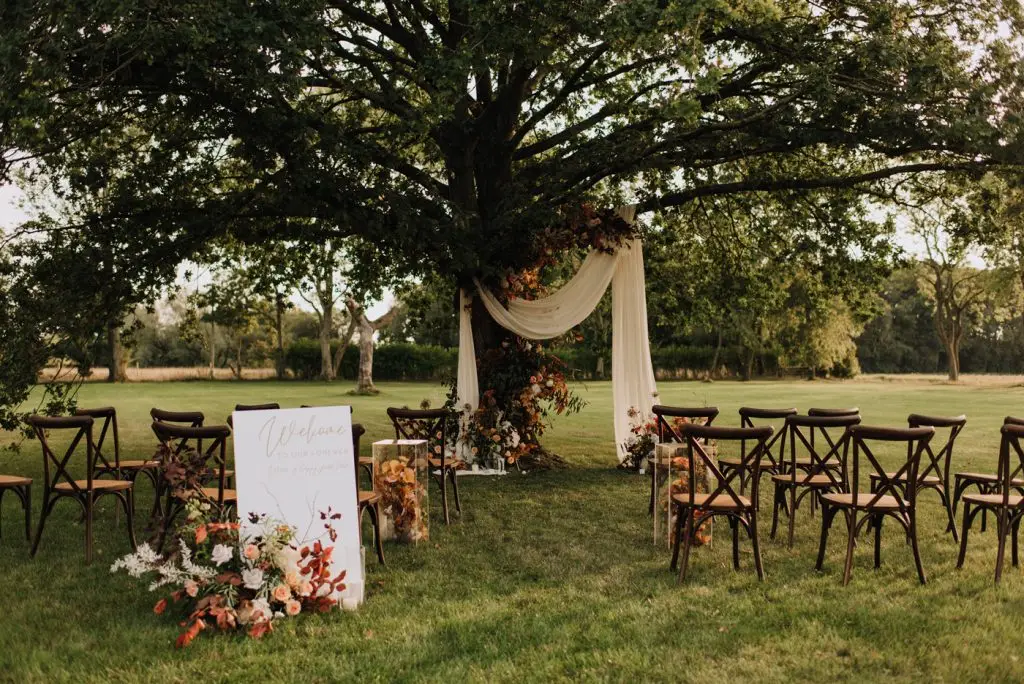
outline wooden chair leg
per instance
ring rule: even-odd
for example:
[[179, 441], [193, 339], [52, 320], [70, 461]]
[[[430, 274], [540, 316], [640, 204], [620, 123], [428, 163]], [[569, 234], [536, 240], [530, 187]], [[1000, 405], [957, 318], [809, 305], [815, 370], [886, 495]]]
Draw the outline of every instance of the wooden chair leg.
[[790, 513], [788, 521], [788, 548], [792, 549], [794, 541], [795, 521], [797, 505], [796, 496], [796, 489], [793, 487], [789, 487], [789, 507]]
[[648, 512], [649, 515], [653, 516], [655, 505], [655, 492], [656, 484], [655, 479], [657, 476], [657, 463], [655, 462], [651, 468], [651, 475]]
[[873, 516], [874, 536], [874, 566], [877, 570], [881, 565], [881, 534], [884, 515], [878, 514]]
[[784, 502], [784, 486], [777, 482], [776, 481], [774, 489], [772, 524], [770, 533], [770, 537], [773, 541], [776, 537], [778, 521], [779, 517], [780, 497], [782, 502]]
[[679, 554], [683, 529], [683, 508], [676, 506], [675, 531], [673, 543], [673, 553], [670, 565], [670, 571], [677, 571]]
[[756, 508], [751, 513], [749, 530], [750, 534], [754, 559], [755, 567], [759, 581], [764, 581], [765, 576], [760, 549], [757, 522], [757, 513]]
[[46, 520], [52, 511], [53, 507], [57, 500], [56, 498], [50, 498], [48, 492], [44, 496], [44, 504], [42, 508], [40, 521], [36, 531], [35, 539], [29, 556], [34, 558], [38, 550]]
[[450, 525], [450, 519], [447, 498], [447, 483], [445, 473], [442, 471], [439, 481], [441, 492], [442, 505], [445, 524]]
[[939, 492], [941, 500], [946, 512], [948, 521], [946, 531], [951, 533], [955, 542], [959, 542], [959, 536], [956, 528], [954, 512], [950, 502], [950, 498], [948, 494], [948, 488], [944, 487], [943, 489], [937, 490]]
[[451, 478], [453, 491], [455, 499], [455, 503], [456, 511], [461, 515], [461, 504], [456, 469], [452, 468], [449, 472]]
[[842, 582], [843, 586], [848, 586], [852, 573], [853, 557], [856, 539], [856, 510], [844, 510], [848, 528], [848, 538], [846, 558]]
[[133, 552], [137, 549], [137, 545], [134, 528], [134, 514], [135, 510], [134, 501], [134, 493], [133, 488], [126, 490], [123, 494], [123, 498], [118, 496], [125, 512], [129, 539]]
[[694, 525], [694, 511], [689, 508], [685, 508], [685, 514], [686, 518], [683, 538], [682, 542], [683, 546], [678, 581], [680, 583], [684, 581], [686, 576]]
[[25, 531], [26, 541], [31, 541], [31, 515], [32, 511], [31, 498], [31, 486], [26, 486], [24, 489], [24, 494], [23, 505], [25, 521]]
[[823, 566], [830, 524], [835, 513], [833, 508], [823, 503], [821, 512], [822, 526], [819, 547], [819, 551], [815, 567], [816, 571], [821, 571]]
[[1021, 518], [1019, 514], [1014, 520], [1012, 526], [1012, 536], [1011, 557], [1012, 567], [1019, 567], [1018, 556], [1018, 540]]
[[923, 585], [927, 583], [926, 573], [924, 569], [919, 547], [916, 512], [912, 508], [910, 514], [909, 527], [909, 533], [911, 546], [920, 583]]
[[961, 569], [963, 565], [965, 558], [968, 540], [968, 535], [970, 523], [970, 504], [965, 502], [964, 504], [960, 543], [960, 548], [956, 568]]
[[995, 582], [997, 585], [1000, 581], [1005, 554], [1005, 547], [1008, 523], [1005, 509], [1001, 509], [996, 517], [996, 527], [998, 538], [997, 552], [995, 572]]

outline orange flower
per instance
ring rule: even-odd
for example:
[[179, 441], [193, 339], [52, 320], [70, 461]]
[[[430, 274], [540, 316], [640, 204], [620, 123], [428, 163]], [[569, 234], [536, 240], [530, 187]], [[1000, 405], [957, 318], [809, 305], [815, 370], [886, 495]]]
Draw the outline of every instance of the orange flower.
[[197, 544], [201, 544], [207, 539], [208, 535], [207, 527], [205, 525], [201, 525], [196, 529], [195, 536], [195, 540]]
[[285, 606], [285, 613], [289, 616], [293, 616], [298, 615], [301, 610], [301, 605], [299, 601], [293, 600], [289, 600]]
[[253, 544], [248, 544], [244, 550], [244, 555], [246, 559], [252, 560], [256, 560], [259, 556], [259, 550], [257, 546]]
[[153, 612], [158, 615], [162, 614], [166, 610], [168, 603], [166, 599], [161, 599], [154, 605]]
[[290, 598], [291, 592], [288, 586], [284, 584], [279, 584], [273, 589], [272, 595], [275, 600], [279, 602], [285, 602]]

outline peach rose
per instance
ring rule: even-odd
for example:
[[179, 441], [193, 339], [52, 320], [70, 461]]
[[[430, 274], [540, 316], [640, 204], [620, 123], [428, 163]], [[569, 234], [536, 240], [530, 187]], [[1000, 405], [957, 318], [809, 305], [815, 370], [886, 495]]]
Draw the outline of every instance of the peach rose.
[[288, 616], [293, 616], [298, 615], [301, 611], [301, 605], [298, 601], [294, 600], [289, 600], [285, 606], [285, 611]]
[[311, 596], [313, 590], [311, 582], [305, 581], [299, 585], [298, 594], [303, 597]]
[[275, 600], [281, 602], [285, 602], [290, 598], [291, 594], [289, 587], [284, 584], [278, 584], [273, 590], [272, 595]]
[[285, 576], [285, 582], [289, 587], [294, 588], [298, 586], [301, 582], [299, 575], [294, 571], [289, 571]]
[[256, 560], [259, 556], [259, 548], [253, 544], [248, 544], [245, 548], [243, 553], [246, 559], [252, 560]]
[[191, 580], [187, 580], [184, 584], [184, 588], [185, 592], [189, 597], [193, 597], [197, 596], [199, 587], [195, 581]]

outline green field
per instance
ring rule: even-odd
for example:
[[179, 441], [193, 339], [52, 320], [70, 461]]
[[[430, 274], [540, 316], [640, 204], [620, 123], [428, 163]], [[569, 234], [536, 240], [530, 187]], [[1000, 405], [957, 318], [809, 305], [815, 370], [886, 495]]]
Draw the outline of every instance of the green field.
[[[552, 680], [649, 681], [797, 680], [1016, 681], [1024, 680], [1024, 576], [1008, 566], [1001, 586], [993, 587], [994, 533], [974, 534], [965, 569], [955, 571], [956, 549], [935, 496], [926, 495], [921, 504], [922, 554], [930, 583], [918, 585], [910, 551], [895, 523], [885, 526], [882, 569], [872, 570], [870, 543], [859, 545], [851, 585], [842, 588], [842, 522], [835, 530], [823, 574], [813, 571], [820, 521], [800, 510], [794, 549], [767, 537], [770, 506], [763, 507], [761, 530], [767, 580], [759, 585], [745, 541], [740, 573], [732, 570], [724, 534], [712, 547], [694, 550], [687, 584], [677, 586], [666, 548], [653, 545], [646, 507], [647, 479], [615, 470], [609, 383], [579, 387], [589, 404], [581, 415], [556, 419], [544, 443], [571, 464], [564, 470], [461, 480], [464, 518], [451, 526], [433, 525], [431, 542], [415, 548], [387, 545], [388, 567], [380, 568], [368, 553], [369, 597], [359, 612], [285, 621], [264, 641], [204, 635], [185, 652], [172, 648], [179, 629], [171, 618], [150, 612], [155, 598], [127, 575], [109, 573], [110, 562], [129, 549], [123, 528], [115, 528], [109, 502], [98, 518], [95, 563], [85, 567], [82, 530], [75, 505], [64, 502], [49, 522], [38, 556], [30, 562], [14, 497], [4, 497], [0, 564], [0, 681], [548, 681]], [[954, 469], [994, 469], [1002, 416], [1024, 413], [1024, 387], [1011, 385], [805, 381], [736, 383], [662, 383], [663, 403], [718, 405], [721, 425], [735, 424], [738, 406], [860, 406], [865, 423], [901, 425], [909, 412], [969, 415], [968, 425], [958, 444]], [[198, 382], [84, 386], [79, 404], [117, 406], [126, 457], [149, 456], [155, 443], [147, 422], [150, 407], [203, 410], [211, 423], [223, 421], [235, 403], [350, 404], [369, 432], [363, 444], [391, 436], [383, 409], [390, 405], [417, 406], [425, 396], [438, 405], [443, 393], [438, 385], [383, 384], [380, 397], [349, 397], [343, 384]], [[42, 462], [38, 444], [28, 441], [19, 454], [0, 455], [0, 471], [38, 477], [34, 494], [41, 499]], [[139, 511], [147, 510], [149, 486], [141, 483]], [[436, 514], [440, 497], [430, 495]]]

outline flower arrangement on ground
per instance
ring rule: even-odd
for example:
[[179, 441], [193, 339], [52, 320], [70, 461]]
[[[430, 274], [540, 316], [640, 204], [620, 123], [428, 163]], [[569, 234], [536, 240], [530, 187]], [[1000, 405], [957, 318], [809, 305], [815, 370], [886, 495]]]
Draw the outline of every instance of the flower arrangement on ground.
[[[135, 553], [126, 556], [112, 564], [111, 572], [126, 571], [132, 578], [150, 577], [149, 591], [167, 591], [168, 595], [158, 600], [153, 609], [157, 615], [170, 610], [180, 613], [182, 630], [176, 642], [177, 647], [187, 647], [203, 630], [242, 631], [257, 639], [272, 631], [275, 620], [298, 615], [303, 612], [326, 612], [337, 604], [337, 593], [344, 590], [345, 570], [335, 571], [332, 562], [333, 546], [316, 541], [300, 547], [296, 542], [294, 528], [264, 516], [251, 516], [244, 531], [238, 523], [215, 519], [211, 514], [215, 506], [199, 497], [192, 497], [185, 503], [185, 520], [177, 530], [177, 548], [164, 558], [148, 544], [142, 544]], [[328, 538], [334, 543], [337, 537], [331, 522], [341, 516], [329, 510], [320, 514]]]

